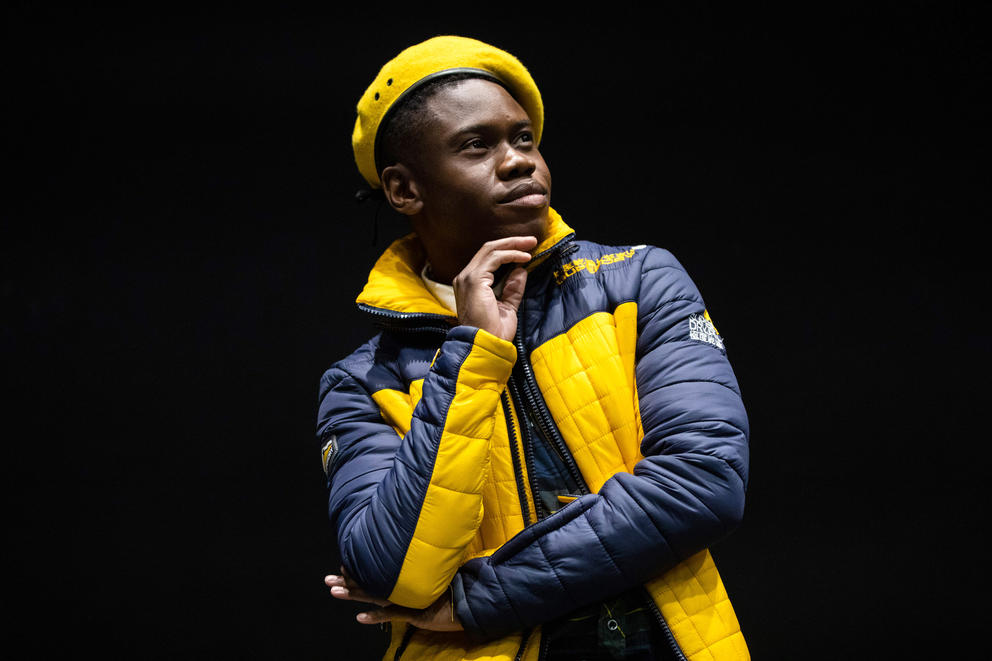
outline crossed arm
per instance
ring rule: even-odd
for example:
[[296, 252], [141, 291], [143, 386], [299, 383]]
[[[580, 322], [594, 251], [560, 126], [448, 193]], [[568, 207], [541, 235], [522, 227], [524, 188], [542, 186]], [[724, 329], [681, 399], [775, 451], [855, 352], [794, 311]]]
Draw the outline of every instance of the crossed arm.
[[482, 518], [481, 488], [488, 470], [489, 446], [501, 393], [517, 355], [509, 340], [516, 330], [516, 308], [522, 296], [527, 272], [518, 268], [510, 273], [501, 301], [496, 299], [491, 288], [493, 273], [501, 264], [528, 261], [536, 238], [514, 237], [486, 243], [455, 281], [461, 324], [449, 332], [423, 383], [424, 394], [413, 413], [409, 430], [401, 439], [381, 418], [379, 407], [353, 372], [368, 367], [368, 360], [336, 365], [322, 378], [318, 432], [334, 459], [325, 459], [330, 482], [329, 516], [337, 534], [342, 560], [368, 597], [414, 609], [428, 608], [447, 588]]

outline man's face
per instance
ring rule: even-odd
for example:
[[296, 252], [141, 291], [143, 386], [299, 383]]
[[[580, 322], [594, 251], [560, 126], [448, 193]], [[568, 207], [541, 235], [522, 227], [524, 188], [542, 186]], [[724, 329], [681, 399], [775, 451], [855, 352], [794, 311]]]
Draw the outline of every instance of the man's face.
[[415, 177], [421, 184], [424, 222], [418, 231], [443, 235], [454, 250], [471, 254], [485, 241], [507, 236], [534, 236], [542, 240], [547, 227], [551, 182], [549, 170], [535, 144], [530, 117], [502, 86], [486, 80], [470, 79], [440, 91], [430, 99], [425, 110], [433, 116], [433, 121], [420, 139], [422, 148]]

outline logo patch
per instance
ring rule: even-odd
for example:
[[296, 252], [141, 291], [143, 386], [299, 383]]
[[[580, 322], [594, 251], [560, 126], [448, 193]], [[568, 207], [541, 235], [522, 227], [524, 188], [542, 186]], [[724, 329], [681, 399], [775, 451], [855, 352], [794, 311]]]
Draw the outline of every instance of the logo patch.
[[632, 257], [636, 251], [646, 248], [646, 244], [640, 244], [622, 252], [606, 254], [601, 256], [595, 260], [583, 258], [579, 258], [563, 265], [561, 270], [555, 270], [553, 273], [557, 284], [560, 285], [568, 278], [579, 272], [584, 270], [591, 274], [596, 273], [602, 266], [614, 264], [624, 261]]
[[690, 339], [708, 343], [722, 350], [725, 349], [723, 341], [720, 337], [707, 312], [702, 315], [691, 314], [688, 318]]
[[334, 464], [338, 450], [338, 445], [336, 435], [330, 434], [322, 447], [321, 453], [322, 451], [323, 468], [325, 475], [329, 476], [330, 471]]

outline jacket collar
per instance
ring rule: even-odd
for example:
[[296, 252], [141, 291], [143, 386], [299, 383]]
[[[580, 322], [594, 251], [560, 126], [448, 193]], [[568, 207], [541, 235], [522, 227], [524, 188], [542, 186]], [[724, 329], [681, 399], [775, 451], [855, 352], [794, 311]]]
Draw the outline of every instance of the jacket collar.
[[[420, 274], [427, 258], [425, 250], [414, 232], [393, 242], [381, 256], [371, 270], [367, 283], [355, 301], [365, 311], [383, 313], [399, 318], [405, 318], [409, 315], [426, 315], [432, 317], [454, 317], [454, 312], [441, 304], [431, 293], [422, 281]], [[525, 267], [529, 270], [536, 266], [555, 249], [574, 236], [574, 232], [554, 210], [550, 208], [548, 232], [545, 239], [535, 250], [535, 257]]]

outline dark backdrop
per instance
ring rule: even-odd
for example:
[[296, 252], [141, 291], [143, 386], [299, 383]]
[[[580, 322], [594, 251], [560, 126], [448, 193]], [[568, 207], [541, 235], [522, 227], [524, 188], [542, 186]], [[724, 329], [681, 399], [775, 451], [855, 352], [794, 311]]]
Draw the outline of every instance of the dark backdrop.
[[379, 210], [379, 242], [372, 246], [375, 205], [353, 202], [361, 182], [349, 151], [355, 101], [383, 63], [405, 46], [442, 32], [478, 37], [514, 52], [528, 65], [544, 94], [548, 120], [542, 148], [555, 179], [554, 205], [582, 238], [611, 243], [650, 243], [670, 248], [693, 275], [726, 342], [752, 419], [752, 475], [745, 524], [714, 551], [753, 652], [757, 659], [949, 656], [982, 639], [990, 618], [976, 604], [986, 588], [979, 533], [987, 510], [986, 398], [989, 348], [982, 316], [988, 282], [982, 224], [988, 221], [988, 137], [989, 47], [978, 13], [952, 3], [914, 2], [873, 9], [696, 8], [639, 13], [598, 8], [537, 16], [527, 7], [459, 8], [432, 16], [371, 6], [323, 13], [228, 8], [186, 13], [168, 5], [133, 10], [8, 8], [5, 39], [11, 164], [2, 241], [8, 552], [16, 640], [66, 651], [93, 650], [112, 658], [376, 658], [382, 635], [353, 623], [354, 608], [331, 600], [320, 579], [334, 568], [314, 426], [317, 381], [324, 369], [373, 332], [352, 303], [376, 255], [406, 227], [386, 209]]

